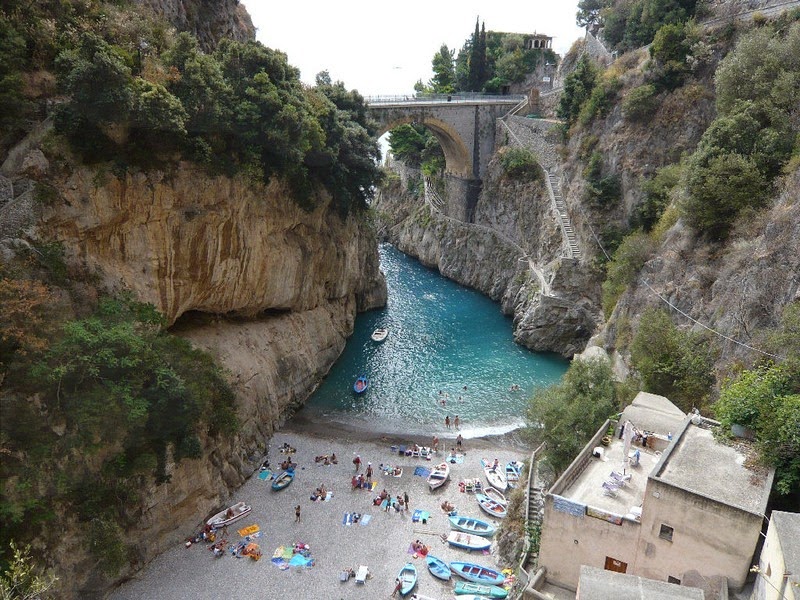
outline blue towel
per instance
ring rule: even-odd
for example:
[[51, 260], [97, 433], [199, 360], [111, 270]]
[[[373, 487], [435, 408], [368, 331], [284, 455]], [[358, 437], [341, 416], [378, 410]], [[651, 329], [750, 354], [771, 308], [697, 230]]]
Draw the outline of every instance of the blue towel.
[[414, 475], [423, 477], [427, 477], [431, 474], [431, 470], [424, 467], [418, 466], [417, 466], [414, 471]]
[[361, 526], [365, 526], [369, 523], [371, 519], [371, 515], [366, 514], [361, 517], [360, 524]]
[[430, 515], [427, 511], [424, 511], [420, 509], [414, 511], [412, 518], [412, 522], [418, 522], [422, 520], [426, 520], [429, 519]]
[[344, 513], [343, 522], [342, 520], [342, 525], [347, 525], [350, 518], [350, 513], [348, 512], [349, 513]]
[[261, 471], [258, 476], [258, 479], [264, 481], [262, 480], [267, 480], [271, 477], [272, 473], [269, 469], [268, 469]]

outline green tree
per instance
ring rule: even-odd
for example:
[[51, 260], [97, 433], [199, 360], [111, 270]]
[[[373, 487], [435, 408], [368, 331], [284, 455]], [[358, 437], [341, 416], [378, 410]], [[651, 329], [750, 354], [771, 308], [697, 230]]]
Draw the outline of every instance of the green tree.
[[437, 54], [433, 56], [432, 64], [432, 68], [434, 75], [429, 84], [430, 87], [434, 93], [443, 94], [450, 94], [454, 92], [456, 83], [454, 59], [454, 51], [449, 50], [447, 45], [443, 44]]
[[607, 361], [596, 359], [573, 361], [559, 384], [537, 390], [534, 394], [527, 409], [528, 433], [538, 441], [547, 442], [546, 459], [556, 473], [562, 473], [608, 417], [619, 411], [616, 390], [611, 369]]
[[714, 406], [715, 414], [727, 434], [730, 430], [730, 426], [735, 424], [750, 428], [755, 432], [757, 446], [763, 462], [776, 468], [776, 488], [780, 494], [797, 493], [800, 489], [800, 374], [788, 364], [767, 365], [767, 366], [744, 372], [734, 379], [725, 383], [718, 401]]
[[679, 330], [672, 322], [667, 312], [660, 308], [649, 308], [641, 315], [638, 329], [631, 346], [631, 360], [640, 375], [646, 391], [666, 396], [687, 413], [692, 407], [701, 407], [707, 398], [714, 383], [713, 366], [715, 351], [705, 336], [689, 331]]
[[600, 21], [601, 11], [609, 5], [609, 0], [581, 0], [578, 4], [578, 10], [576, 16], [576, 24], [580, 27], [586, 27], [597, 23]]
[[684, 76], [688, 71], [687, 57], [690, 51], [690, 44], [687, 38], [685, 27], [683, 23], [668, 23], [659, 28], [655, 35], [649, 51], [654, 63], [651, 67], [659, 84], [670, 91], [682, 84]]
[[19, 548], [15, 542], [11, 540], [10, 545], [11, 558], [5, 570], [0, 576], [0, 600], [39, 600], [51, 597], [51, 590], [58, 579], [52, 574], [41, 574], [30, 554], [30, 546]]
[[612, 260], [607, 264], [606, 277], [602, 285], [602, 305], [606, 319], [610, 316], [619, 298], [629, 285], [636, 281], [642, 267], [652, 256], [655, 249], [655, 245], [649, 235], [641, 232], [635, 232], [625, 237], [613, 255]]
[[566, 121], [568, 127], [574, 124], [577, 120], [583, 105], [590, 97], [598, 78], [598, 70], [585, 54], [577, 63], [574, 71], [565, 78], [564, 87], [557, 110], [558, 117]]
[[480, 92], [487, 80], [486, 32], [484, 23], [481, 27], [479, 17], [476, 21], [475, 28], [469, 48], [468, 74], [466, 84], [466, 91]]

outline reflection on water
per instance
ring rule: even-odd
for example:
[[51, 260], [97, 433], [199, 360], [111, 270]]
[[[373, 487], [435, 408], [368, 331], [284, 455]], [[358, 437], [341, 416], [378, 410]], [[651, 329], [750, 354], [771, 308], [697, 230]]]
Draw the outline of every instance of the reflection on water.
[[[463, 437], [507, 432], [522, 424], [526, 402], [534, 388], [556, 382], [567, 368], [567, 362], [554, 355], [533, 353], [512, 342], [512, 321], [501, 314], [499, 306], [477, 292], [458, 285], [385, 244], [381, 249], [381, 266], [386, 276], [390, 299], [386, 308], [359, 315], [356, 321], [355, 330], [342, 355], [302, 412], [305, 417], [316, 420], [323, 418], [372, 430], [426, 433], [444, 430], [444, 417], [459, 415]], [[369, 389], [361, 395], [354, 394], [352, 385], [360, 373], [369, 378]], [[388, 328], [390, 333], [383, 343], [372, 342], [369, 335], [378, 327]], [[519, 385], [519, 391], [510, 391], [512, 384]]]

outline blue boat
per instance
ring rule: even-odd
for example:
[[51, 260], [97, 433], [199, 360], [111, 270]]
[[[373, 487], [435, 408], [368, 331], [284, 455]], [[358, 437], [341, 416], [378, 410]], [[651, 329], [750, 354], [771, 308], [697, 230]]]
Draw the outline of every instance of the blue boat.
[[497, 586], [492, 586], [470, 582], [457, 582], [453, 591], [457, 595], [465, 595], [469, 594], [478, 596], [482, 598], [488, 598], [503, 599], [507, 597], [508, 591], [501, 587]]
[[356, 394], [361, 394], [367, 389], [368, 385], [368, 381], [366, 376], [362, 375], [358, 377], [353, 386], [353, 389]]
[[426, 558], [427, 566], [430, 572], [435, 577], [447, 581], [451, 578], [451, 570], [445, 561], [429, 554]]
[[495, 526], [485, 521], [475, 518], [456, 515], [449, 517], [451, 528], [471, 534], [487, 537], [492, 537], [496, 530]]
[[405, 596], [409, 594], [417, 584], [417, 571], [414, 565], [410, 563], [406, 563], [400, 571], [397, 578], [400, 580], [401, 586], [400, 592], [401, 596]]
[[488, 585], [502, 585], [505, 580], [505, 576], [495, 570], [478, 564], [462, 562], [451, 562], [450, 566], [453, 572], [465, 579], [473, 582]]
[[276, 477], [271, 486], [273, 491], [279, 491], [285, 489], [293, 480], [295, 474], [293, 469], [289, 469], [281, 473]]

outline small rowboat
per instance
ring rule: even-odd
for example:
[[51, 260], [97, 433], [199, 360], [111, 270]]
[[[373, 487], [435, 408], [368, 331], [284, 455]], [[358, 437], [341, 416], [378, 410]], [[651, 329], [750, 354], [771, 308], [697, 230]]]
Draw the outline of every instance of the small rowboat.
[[508, 503], [504, 494], [492, 487], [489, 487], [484, 490], [484, 494], [494, 500], [498, 503], [502, 505], [507, 507]]
[[452, 528], [469, 534], [490, 537], [494, 535], [496, 528], [491, 524], [482, 520], [474, 518], [459, 516], [451, 516], [449, 520]]
[[385, 340], [389, 333], [388, 329], [384, 328], [378, 328], [371, 334], [371, 339], [376, 342], [381, 342]]
[[442, 463], [433, 468], [427, 479], [427, 482], [431, 491], [444, 485], [448, 478], [450, 471], [450, 466], [445, 462]]
[[472, 535], [458, 531], [451, 531], [448, 535], [447, 542], [452, 546], [472, 551], [473, 550], [482, 550], [490, 548], [491, 544], [491, 540], [478, 536]]
[[473, 582], [488, 585], [502, 585], [505, 580], [505, 576], [493, 569], [472, 563], [460, 562], [451, 562], [450, 567], [452, 571], [463, 578]]
[[483, 458], [481, 460], [481, 464], [484, 470], [487, 480], [491, 486], [503, 493], [508, 487], [506, 478], [504, 473], [499, 466], [496, 466], [491, 462]]
[[506, 478], [509, 487], [516, 488], [519, 482], [524, 465], [525, 464], [519, 461], [513, 461], [506, 464], [505, 470]]
[[410, 563], [406, 563], [400, 571], [398, 577], [401, 583], [401, 588], [400, 593], [402, 597], [408, 595], [417, 584], [417, 571], [414, 565]]
[[276, 477], [271, 486], [273, 491], [279, 491], [285, 489], [293, 480], [295, 474], [293, 469], [289, 469], [281, 473]]
[[487, 496], [483, 494], [476, 493], [475, 497], [481, 507], [486, 513], [498, 518], [504, 518], [507, 513], [506, 507]]
[[362, 375], [358, 377], [353, 386], [353, 389], [356, 394], [361, 394], [367, 389], [368, 385], [368, 381], [366, 376]]
[[239, 519], [245, 516], [251, 512], [252, 508], [244, 502], [239, 502], [219, 512], [206, 521], [207, 525], [214, 528], [222, 528]]
[[454, 590], [455, 595], [459, 595], [472, 594], [479, 597], [484, 598], [503, 599], [507, 597], [508, 591], [501, 587], [460, 581], [456, 583]]
[[429, 554], [426, 558], [427, 567], [432, 575], [436, 578], [447, 581], [451, 578], [451, 571], [446, 562], [436, 557]]

